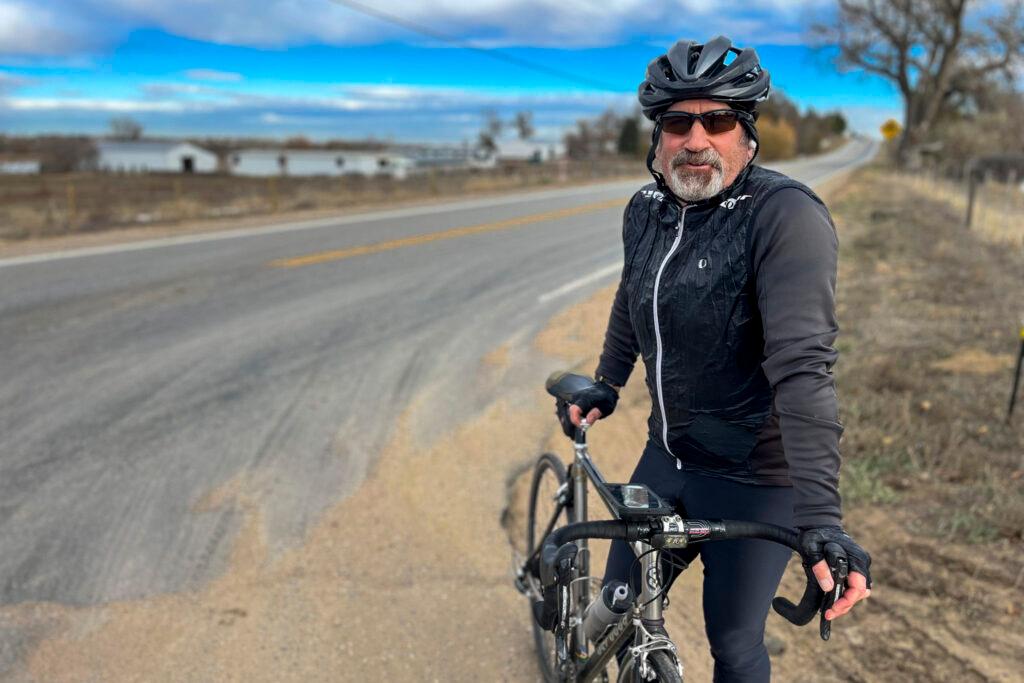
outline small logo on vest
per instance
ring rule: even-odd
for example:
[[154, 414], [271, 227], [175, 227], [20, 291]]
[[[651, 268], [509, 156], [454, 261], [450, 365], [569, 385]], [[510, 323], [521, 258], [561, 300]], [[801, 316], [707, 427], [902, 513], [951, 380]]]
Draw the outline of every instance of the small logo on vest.
[[664, 193], [658, 190], [649, 189], [641, 190], [642, 196], [648, 199], [653, 199], [657, 201], [664, 201]]
[[701, 258], [698, 262], [698, 267], [699, 269], [703, 269], [707, 267], [709, 263], [708, 259], [706, 258]]
[[722, 202], [720, 206], [731, 210], [735, 208], [738, 203], [743, 200], [751, 198], [753, 196], [748, 194], [749, 195], [742, 195], [738, 197], [728, 199]]

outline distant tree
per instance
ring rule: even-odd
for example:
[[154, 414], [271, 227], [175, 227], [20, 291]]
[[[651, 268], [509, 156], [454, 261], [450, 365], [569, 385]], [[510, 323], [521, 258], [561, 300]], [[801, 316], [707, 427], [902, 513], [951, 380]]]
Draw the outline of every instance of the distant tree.
[[95, 166], [97, 151], [91, 139], [84, 137], [52, 136], [43, 136], [36, 139], [33, 144], [34, 152], [39, 155], [41, 163], [41, 171], [49, 173], [65, 173], [83, 170], [89, 170]]
[[504, 124], [497, 112], [491, 108], [483, 111], [483, 116], [484, 120], [480, 131], [478, 135], [478, 146], [482, 149], [489, 153], [494, 153], [498, 148], [497, 141], [503, 129]]
[[109, 125], [112, 138], [123, 140], [137, 140], [141, 138], [143, 133], [143, 125], [131, 117], [125, 116], [111, 118]]
[[935, 137], [942, 142], [941, 159], [956, 168], [961, 168], [964, 162], [977, 155], [1014, 154], [1024, 154], [1024, 93], [1004, 87], [992, 89], [977, 108], [962, 116], [954, 117], [943, 117], [936, 125], [934, 131]]
[[593, 126], [597, 147], [595, 151], [595, 155], [615, 154], [617, 150], [617, 144], [620, 136], [622, 116], [613, 109], [609, 108], [602, 113], [594, 122]]
[[565, 134], [566, 154], [573, 159], [588, 159], [595, 156], [595, 137], [591, 122], [587, 120], [581, 120], [577, 122], [576, 129]]
[[285, 140], [284, 147], [291, 149], [310, 149], [315, 146], [308, 138], [302, 135], [299, 135], [290, 137]]
[[762, 118], [771, 118], [777, 121], [784, 121], [795, 127], [799, 126], [801, 119], [801, 115], [799, 110], [795, 103], [779, 90], [773, 90], [769, 99], [758, 106], [758, 110]]
[[788, 121], [767, 117], [761, 117], [758, 122], [759, 154], [761, 159], [768, 161], [791, 158], [797, 153], [797, 136], [793, 127]]
[[[1004, 0], [999, 3], [984, 3], [979, 0], [838, 0], [839, 9], [834, 24], [816, 27], [815, 32], [825, 43], [839, 46], [838, 66], [846, 70], [859, 70], [878, 75], [890, 81], [898, 88], [904, 103], [904, 129], [897, 148], [897, 163], [905, 164], [910, 150], [926, 140], [945, 109], [966, 101], [965, 91], [987, 80], [995, 72], [1001, 72], [1009, 83], [1014, 80], [1014, 72], [1024, 61], [1024, 1]], [[981, 10], [968, 19], [968, 8], [976, 5]]]
[[521, 140], [529, 140], [535, 133], [532, 112], [527, 111], [517, 112], [514, 121], [514, 125]]
[[623, 119], [621, 124], [619, 136], [617, 144], [617, 151], [620, 155], [631, 156], [640, 156], [642, 148], [640, 136], [640, 122], [636, 116], [631, 116]]
[[835, 112], [826, 116], [826, 127], [829, 132], [834, 135], [841, 135], [847, 130], [847, 122], [844, 116], [841, 113]]

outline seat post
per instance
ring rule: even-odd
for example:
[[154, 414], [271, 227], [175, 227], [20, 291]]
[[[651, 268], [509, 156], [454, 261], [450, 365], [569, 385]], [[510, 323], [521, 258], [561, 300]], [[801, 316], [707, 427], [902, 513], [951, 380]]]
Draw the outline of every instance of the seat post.
[[[587, 499], [587, 470], [582, 464], [584, 460], [590, 460], [585, 437], [589, 426], [586, 420], [581, 420], [581, 426], [577, 430], [577, 437], [574, 442], [575, 465], [572, 469], [573, 485], [573, 503], [576, 522], [587, 521], [588, 516]], [[590, 577], [590, 557], [587, 538], [576, 541], [579, 551], [579, 577]], [[590, 604], [590, 582], [588, 578], [576, 583], [577, 593], [577, 605], [584, 609]], [[584, 658], [588, 652], [588, 642], [582, 618], [576, 626], [577, 653]]]

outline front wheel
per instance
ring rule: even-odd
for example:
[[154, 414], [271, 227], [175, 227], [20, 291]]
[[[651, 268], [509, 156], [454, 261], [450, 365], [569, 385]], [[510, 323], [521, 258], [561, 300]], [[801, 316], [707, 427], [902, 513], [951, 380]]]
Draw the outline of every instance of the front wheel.
[[[553, 529], [566, 525], [570, 520], [568, 506], [564, 504], [568, 499], [568, 492], [563, 490], [567, 477], [565, 466], [557, 456], [546, 452], [538, 460], [535, 466], [530, 492], [527, 525], [526, 556], [530, 557]], [[533, 617], [531, 608], [530, 621], [532, 625], [541, 674], [546, 682], [553, 683], [559, 681], [554, 634], [541, 628]]]
[[631, 658], [627, 657], [623, 664], [618, 677], [618, 683], [648, 683], [652, 680], [661, 683], [682, 683], [681, 669], [678, 665], [675, 656], [665, 650], [655, 650], [648, 655], [647, 662], [654, 674], [654, 679], [644, 679], [633, 671], [633, 662]]

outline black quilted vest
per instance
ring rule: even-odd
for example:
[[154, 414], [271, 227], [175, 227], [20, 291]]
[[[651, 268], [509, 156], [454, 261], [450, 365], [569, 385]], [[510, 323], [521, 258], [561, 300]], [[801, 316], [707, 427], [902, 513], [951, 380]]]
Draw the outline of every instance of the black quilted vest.
[[682, 207], [651, 183], [634, 195], [626, 210], [623, 232], [625, 258], [623, 275], [633, 329], [645, 366], [653, 407], [649, 422], [650, 435], [683, 465], [762, 483], [788, 484], [786, 463], [773, 404], [773, 391], [762, 369], [764, 341], [751, 258], [751, 238], [757, 228], [758, 209], [771, 194], [786, 187], [796, 187], [821, 202], [807, 187], [777, 172], [751, 165], [747, 167], [730, 187], [715, 199]]

